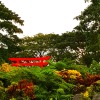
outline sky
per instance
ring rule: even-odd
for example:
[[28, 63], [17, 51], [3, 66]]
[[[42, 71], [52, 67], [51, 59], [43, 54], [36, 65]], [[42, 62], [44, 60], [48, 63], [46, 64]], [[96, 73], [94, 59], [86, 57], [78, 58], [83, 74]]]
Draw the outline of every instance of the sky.
[[7, 7], [11, 10], [15, 12], [20, 16], [23, 21], [24, 19], [24, 26], [21, 27], [23, 31], [23, 34], [19, 35], [19, 37], [30, 36], [32, 36], [38, 33], [42, 33], [47, 34], [52, 33], [59, 34], [63, 33], [67, 31], [72, 31], [72, 30], [79, 22], [75, 20], [73, 20], [74, 17], [81, 14], [81, 10], [82, 12], [89, 4], [84, 2], [84, 0], [1, 0], [5, 5]]

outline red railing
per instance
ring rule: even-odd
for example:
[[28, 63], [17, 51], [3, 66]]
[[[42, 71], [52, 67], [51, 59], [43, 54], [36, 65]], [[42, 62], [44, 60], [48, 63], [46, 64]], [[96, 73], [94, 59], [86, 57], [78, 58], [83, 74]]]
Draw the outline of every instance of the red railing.
[[48, 60], [52, 57], [48, 56], [46, 56], [44, 57], [30, 58], [9, 58], [9, 60], [13, 63], [10, 65], [18, 67], [19, 66], [40, 66], [41, 68], [47, 66], [48, 64], [49, 63], [45, 61]]

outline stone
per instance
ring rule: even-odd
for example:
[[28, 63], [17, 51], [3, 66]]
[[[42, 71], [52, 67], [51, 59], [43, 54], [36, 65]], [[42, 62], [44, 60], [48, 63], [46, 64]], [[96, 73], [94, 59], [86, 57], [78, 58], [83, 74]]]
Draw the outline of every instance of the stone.
[[100, 100], [100, 94], [96, 94], [94, 95], [92, 100]]
[[76, 94], [73, 98], [73, 100], [82, 100], [83, 99], [83, 95], [81, 94]]

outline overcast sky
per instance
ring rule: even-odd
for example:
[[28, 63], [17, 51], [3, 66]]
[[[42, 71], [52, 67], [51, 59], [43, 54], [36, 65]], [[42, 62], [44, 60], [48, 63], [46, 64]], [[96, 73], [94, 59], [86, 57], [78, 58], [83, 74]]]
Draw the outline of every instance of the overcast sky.
[[85, 3], [84, 0], [1, 0], [5, 5], [7, 7], [11, 10], [17, 13], [24, 21], [24, 27], [23, 25], [22, 29], [24, 33], [19, 37], [24, 36], [30, 36], [34, 35], [38, 33], [43, 33], [45, 34], [55, 32], [53, 33], [59, 34], [63, 33], [67, 31], [71, 31], [78, 23], [78, 21], [74, 20], [73, 19], [73, 18], [81, 13], [88, 5], [88, 3]]

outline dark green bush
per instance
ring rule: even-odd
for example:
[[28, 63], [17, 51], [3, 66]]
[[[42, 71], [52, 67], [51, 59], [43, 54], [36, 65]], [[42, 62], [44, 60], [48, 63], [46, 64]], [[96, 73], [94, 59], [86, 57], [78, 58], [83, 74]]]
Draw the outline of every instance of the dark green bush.
[[99, 63], [95, 61], [94, 60], [90, 66], [90, 73], [93, 74], [100, 74], [100, 63]]
[[67, 68], [67, 65], [63, 62], [60, 61], [56, 63], [55, 66], [57, 70], [62, 70]]

